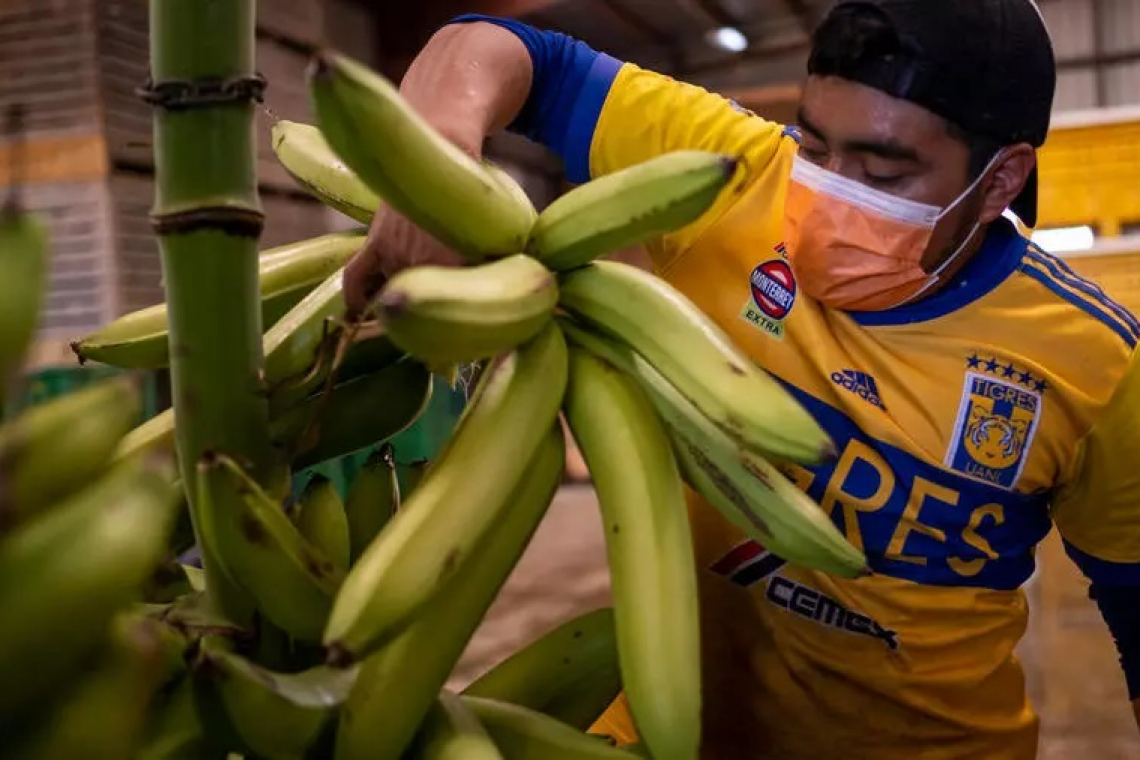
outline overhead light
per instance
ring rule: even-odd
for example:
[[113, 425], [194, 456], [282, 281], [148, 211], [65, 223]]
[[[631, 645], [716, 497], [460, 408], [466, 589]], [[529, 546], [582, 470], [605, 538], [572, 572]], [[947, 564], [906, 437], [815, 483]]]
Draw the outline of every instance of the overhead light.
[[709, 33], [709, 40], [711, 44], [724, 50], [731, 52], [740, 52], [744, 50], [748, 47], [748, 41], [744, 34], [738, 29], [731, 27], [722, 27]]
[[1031, 236], [1032, 241], [1048, 252], [1063, 252], [1088, 250], [1092, 248], [1095, 242], [1095, 233], [1089, 225], [1082, 226], [1037, 230]]

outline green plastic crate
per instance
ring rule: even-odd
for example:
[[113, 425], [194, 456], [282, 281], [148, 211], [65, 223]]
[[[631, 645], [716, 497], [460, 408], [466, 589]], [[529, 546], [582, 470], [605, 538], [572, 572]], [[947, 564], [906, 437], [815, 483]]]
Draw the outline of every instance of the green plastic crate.
[[[391, 439], [397, 462], [401, 464], [433, 459], [449, 437], [466, 405], [467, 391], [463, 383], [453, 389], [443, 378], [435, 377], [432, 397], [427, 408], [414, 424]], [[15, 414], [22, 409], [82, 388], [96, 381], [128, 373], [124, 370], [98, 365], [69, 367], [49, 367], [31, 374], [28, 378], [24, 394], [8, 413]], [[324, 462], [295, 474], [293, 481], [293, 493], [297, 496], [313, 473], [320, 473], [332, 481], [343, 498], [351, 481], [368, 457], [384, 441], [379, 442], [334, 460]], [[143, 395], [139, 424], [169, 408], [168, 392], [169, 380], [166, 372], [134, 372]]]
[[[401, 464], [434, 459], [452, 432], [466, 405], [467, 392], [462, 384], [453, 389], [444, 379], [435, 376], [432, 397], [428, 406], [418, 420], [408, 428], [390, 439], [396, 462]], [[321, 463], [295, 474], [292, 485], [294, 498], [298, 496], [312, 474], [319, 473], [333, 482], [343, 499], [354, 477], [374, 450], [385, 441], [378, 442], [337, 459]]]
[[138, 382], [142, 396], [141, 401], [140, 423], [156, 415], [165, 408], [159, 388], [163, 380], [154, 372], [131, 372], [101, 365], [87, 365], [85, 366], [49, 367], [38, 370], [28, 375], [22, 396], [18, 398], [7, 413], [13, 415], [24, 409], [83, 388], [95, 382], [113, 377], [125, 375], [133, 376]]

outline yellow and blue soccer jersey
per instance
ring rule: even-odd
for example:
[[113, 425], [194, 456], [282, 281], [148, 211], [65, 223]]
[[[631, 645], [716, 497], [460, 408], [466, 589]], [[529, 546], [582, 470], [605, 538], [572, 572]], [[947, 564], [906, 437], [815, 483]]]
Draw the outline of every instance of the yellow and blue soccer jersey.
[[[1020, 588], [1033, 572], [1035, 547], [1056, 524], [1078, 566], [1097, 583], [1140, 585], [1140, 469], [1130, 459], [1140, 445], [1140, 380], [1134, 360], [1140, 323], [1093, 284], [1027, 241], [1004, 219], [992, 226], [982, 249], [947, 288], [924, 300], [884, 312], [848, 313], [822, 308], [799, 289], [782, 236], [783, 200], [797, 143], [795, 131], [764, 120], [709, 92], [589, 51], [578, 42], [558, 54], [577, 59], [572, 96], [538, 92], [535, 107], [546, 115], [524, 127], [560, 152], [575, 181], [601, 176], [669, 151], [697, 147], [744, 159], [733, 185], [700, 221], [650, 247], [657, 273], [712, 317], [755, 362], [779, 379], [831, 434], [841, 452], [836, 462], [815, 468], [785, 467], [785, 474], [812, 496], [869, 559], [874, 576], [848, 581], [791, 565], [746, 538], [693, 493], [689, 494], [700, 579], [704, 684], [704, 749], [705, 758], [803, 760], [834, 758], [1034, 760], [1037, 726], [1013, 650], [1026, 629], [1026, 601]], [[595, 729], [631, 740], [635, 730], [620, 699]]]

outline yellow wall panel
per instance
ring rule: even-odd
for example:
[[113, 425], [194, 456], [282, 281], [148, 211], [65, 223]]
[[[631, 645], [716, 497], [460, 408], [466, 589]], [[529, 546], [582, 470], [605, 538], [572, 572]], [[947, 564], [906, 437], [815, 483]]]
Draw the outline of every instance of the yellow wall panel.
[[18, 175], [21, 181], [29, 184], [75, 182], [84, 182], [101, 179], [109, 173], [109, 163], [105, 142], [101, 134], [84, 135], [38, 136], [16, 146], [12, 143], [0, 144], [0, 186], [8, 182], [13, 175], [13, 160], [18, 151], [19, 160]]
[[1131, 120], [1057, 128], [1052, 131], [1039, 154], [1040, 179], [1038, 228], [1088, 224], [1098, 224], [1101, 234], [1115, 235], [1121, 224], [1140, 222], [1140, 118]]

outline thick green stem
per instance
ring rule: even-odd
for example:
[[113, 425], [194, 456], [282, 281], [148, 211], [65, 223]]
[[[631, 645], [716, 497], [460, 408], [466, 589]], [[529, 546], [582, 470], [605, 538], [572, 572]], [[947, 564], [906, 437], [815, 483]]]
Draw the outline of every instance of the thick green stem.
[[222, 451], [248, 464], [260, 482], [270, 487], [276, 460], [269, 442], [267, 405], [261, 378], [263, 364], [258, 286], [258, 245], [262, 216], [257, 187], [253, 103], [249, 97], [218, 98], [181, 107], [160, 101], [167, 82], [204, 86], [216, 93], [241, 87], [255, 72], [255, 0], [150, 0], [151, 77], [160, 102], [154, 102], [154, 135], [157, 189], [152, 215], [159, 238], [170, 327], [171, 374], [179, 459], [207, 577], [207, 591], [218, 610], [238, 624], [249, 625], [253, 603], [225, 576], [201, 534], [194, 468], [205, 451]]

